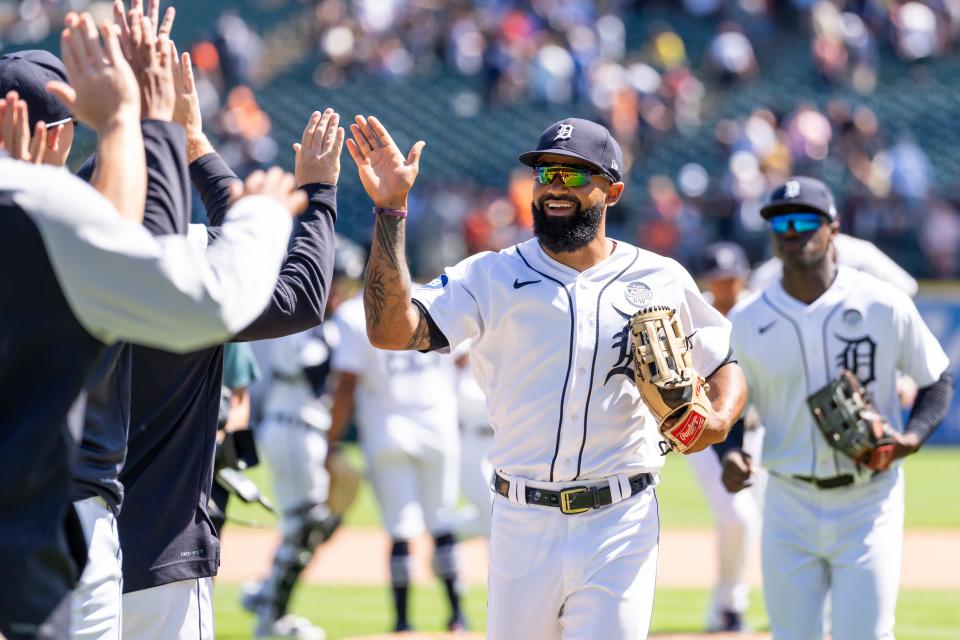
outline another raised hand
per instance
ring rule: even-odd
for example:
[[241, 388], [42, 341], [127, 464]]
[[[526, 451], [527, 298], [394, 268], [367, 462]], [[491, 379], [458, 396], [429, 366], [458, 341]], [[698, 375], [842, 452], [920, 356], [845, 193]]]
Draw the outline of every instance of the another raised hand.
[[116, 122], [129, 120], [138, 121], [140, 116], [140, 103], [139, 88], [133, 71], [123, 56], [119, 42], [119, 27], [104, 22], [98, 31], [91, 16], [85, 13], [81, 17], [71, 12], [65, 19], [66, 27], [61, 35], [61, 52], [70, 85], [59, 81], [48, 82], [47, 89], [67, 106], [78, 120], [100, 133]]
[[295, 177], [276, 166], [266, 171], [255, 171], [246, 179], [241, 197], [261, 195], [273, 198], [279, 201], [290, 213], [293, 218], [303, 212], [307, 204], [307, 196], [305, 192], [297, 188]]
[[179, 55], [174, 44], [172, 50], [174, 88], [176, 100], [173, 116], [173, 121], [181, 125], [187, 131], [188, 137], [202, 135], [202, 117], [199, 98], [194, 77], [191, 56], [187, 51]]
[[347, 149], [358, 168], [360, 179], [367, 193], [378, 207], [386, 209], [406, 209], [408, 195], [415, 181], [419, 171], [419, 161], [425, 142], [419, 141], [414, 144], [405, 158], [386, 129], [375, 116], [365, 117], [358, 115], [350, 128], [352, 139], [347, 141]]
[[336, 185], [340, 174], [340, 155], [343, 147], [345, 132], [339, 125], [340, 115], [328, 108], [323, 113], [313, 112], [303, 132], [300, 143], [294, 143], [295, 161], [295, 173], [297, 186], [318, 183]]
[[163, 24], [157, 25], [159, 14], [159, 0], [150, 0], [147, 14], [143, 10], [142, 1], [133, 0], [129, 13], [124, 13], [122, 0], [115, 0], [113, 8], [115, 17], [120, 29], [121, 47], [137, 78], [141, 89], [141, 109], [144, 118], [168, 121], [173, 119], [176, 102], [176, 94], [174, 86], [174, 60], [175, 54], [170, 36], [176, 12], [172, 7], [167, 9]]
[[43, 162], [47, 148], [46, 142], [47, 136], [47, 130], [44, 121], [37, 121], [34, 136], [30, 135], [28, 111], [26, 102], [19, 99], [19, 94], [11, 90], [6, 97], [0, 100], [0, 148], [5, 148], [12, 158], [38, 164]]

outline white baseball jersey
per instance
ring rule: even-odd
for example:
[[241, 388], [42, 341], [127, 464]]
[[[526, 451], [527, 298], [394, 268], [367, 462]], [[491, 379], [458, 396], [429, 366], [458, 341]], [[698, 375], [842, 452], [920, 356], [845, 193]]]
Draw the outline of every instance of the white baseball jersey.
[[333, 355], [333, 369], [356, 374], [359, 378], [356, 394], [356, 419], [365, 451], [369, 454], [386, 449], [399, 449], [417, 457], [424, 449], [442, 451], [457, 443], [456, 367], [453, 356], [436, 353], [425, 354], [414, 351], [390, 351], [377, 349], [370, 344], [367, 336], [362, 297], [357, 296], [339, 306], [334, 316], [340, 331], [340, 341]]
[[[892, 284], [912, 297], [916, 295], [919, 287], [917, 281], [907, 272], [875, 245], [869, 241], [840, 233], [834, 239], [836, 258], [839, 264], [868, 273], [879, 279]], [[750, 289], [760, 291], [782, 277], [782, 263], [779, 258], [773, 257], [757, 267], [750, 276]]]
[[949, 365], [947, 356], [919, 314], [912, 300], [904, 292], [863, 272], [840, 266], [836, 278], [828, 290], [809, 306], [786, 293], [778, 280], [733, 309], [729, 317], [733, 324], [732, 347], [749, 383], [750, 399], [766, 429], [762, 456], [764, 466], [783, 475], [799, 475], [823, 478], [858, 472], [853, 462], [829, 446], [815, 424], [805, 399], [837, 376], [843, 368], [852, 371], [871, 392], [877, 407], [895, 429], [902, 430], [903, 420], [896, 390], [897, 371], [911, 376], [921, 388], [936, 382]]
[[488, 457], [495, 468], [509, 474], [540, 481], [592, 479], [657, 470], [663, 465], [657, 423], [642, 401], [633, 379], [629, 318], [640, 308], [661, 304], [676, 309], [685, 330], [692, 334], [694, 367], [708, 377], [729, 357], [729, 322], [703, 299], [692, 278], [677, 262], [619, 241], [610, 257], [581, 273], [546, 256], [535, 238], [497, 253], [479, 253], [446, 270], [439, 278], [415, 291], [414, 297], [428, 312], [453, 347], [472, 339], [471, 362], [477, 381], [487, 398], [488, 412], [496, 435]]
[[303, 372], [304, 368], [321, 366], [331, 358], [331, 347], [335, 347], [339, 339], [339, 329], [334, 322], [326, 322], [314, 329], [270, 340], [269, 364], [274, 376], [264, 402], [263, 414], [268, 418], [272, 416], [297, 417], [306, 424], [327, 431], [331, 422], [329, 411], [320, 398], [315, 397], [315, 393]]

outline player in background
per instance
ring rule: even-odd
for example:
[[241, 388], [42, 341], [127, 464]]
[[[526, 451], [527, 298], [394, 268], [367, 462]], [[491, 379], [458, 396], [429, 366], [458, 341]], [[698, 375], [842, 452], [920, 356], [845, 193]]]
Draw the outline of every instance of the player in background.
[[262, 419], [256, 430], [259, 452], [272, 469], [276, 508], [279, 512], [282, 541], [275, 553], [269, 577], [247, 589], [243, 597], [243, 606], [256, 615], [254, 637], [279, 636], [306, 640], [326, 637], [325, 633], [308, 620], [287, 612], [291, 596], [302, 573], [311, 560], [318, 546], [329, 539], [340, 522], [327, 505], [330, 480], [326, 465], [330, 424], [330, 375], [332, 351], [339, 342], [339, 331], [331, 316], [343, 300], [354, 295], [359, 288], [365, 257], [362, 249], [347, 239], [338, 236], [333, 268], [333, 276], [323, 324], [314, 329], [269, 341], [272, 378], [265, 400]]
[[485, 396], [477, 383], [469, 362], [468, 349], [463, 349], [464, 353], [456, 358], [457, 372], [457, 401], [460, 430], [460, 488], [466, 503], [458, 509], [458, 533], [463, 537], [481, 536], [489, 537], [491, 508], [494, 495], [491, 488], [493, 469], [487, 457], [493, 438], [493, 431], [487, 411]]
[[[820, 180], [796, 176], [774, 190], [761, 214], [769, 221], [774, 250], [783, 263], [783, 277], [731, 312], [734, 348], [749, 383], [751, 401], [765, 429], [762, 463], [770, 473], [765, 494], [761, 546], [765, 599], [773, 637], [785, 640], [822, 638], [823, 607], [829, 589], [832, 606], [831, 626], [833, 638], [892, 639], [902, 551], [904, 506], [902, 458], [916, 452], [945, 417], [954, 390], [947, 357], [906, 294], [865, 273], [838, 264], [833, 244], [839, 225], [832, 194]], [[814, 421], [805, 399], [844, 371], [850, 371], [869, 390], [885, 420], [897, 431], [891, 466], [890, 460], [858, 464], [828, 445]], [[731, 491], [739, 491], [751, 481], [753, 462], [741, 449], [742, 431], [737, 427], [718, 449], [723, 463], [723, 484]], [[898, 371], [911, 376], [919, 385], [918, 397], [904, 426], [896, 389]]]
[[408, 605], [411, 574], [410, 542], [426, 530], [434, 539], [433, 571], [444, 584], [451, 609], [448, 628], [451, 632], [467, 628], [461, 605], [458, 550], [455, 534], [455, 517], [459, 488], [459, 435], [457, 427], [457, 373], [453, 356], [434, 353], [396, 352], [373, 348], [365, 330], [363, 297], [357, 296], [342, 303], [335, 315], [340, 341], [334, 351], [332, 363], [336, 382], [333, 391], [331, 443], [339, 442], [352, 418], [357, 425], [368, 474], [379, 505], [383, 523], [392, 540], [389, 562], [395, 614], [394, 631], [409, 631]]
[[206, 255], [180, 238], [152, 239], [141, 227], [147, 183], [136, 78], [121, 53], [115, 30], [105, 23], [98, 32], [90, 15], [69, 14], [60, 40], [70, 85], [58, 80], [46, 86], [74, 116], [97, 132], [102, 163], [93, 189], [59, 169], [31, 166], [21, 160], [41, 164], [48, 149], [44, 121], [29, 129], [27, 104], [9, 93], [0, 105], [4, 123], [0, 144], [9, 154], [0, 173], [3, 196], [0, 236], [8, 243], [0, 256], [5, 276], [0, 291], [0, 374], [6, 394], [0, 406], [0, 424], [4, 424], [0, 462], [6, 491], [0, 505], [0, 552], [8, 586], [0, 597], [0, 633], [9, 638], [64, 638], [70, 635], [68, 593], [78, 579], [76, 568], [87, 551], [82, 526], [69, 506], [72, 446], [82, 433], [83, 384], [108, 344], [124, 339], [184, 351], [219, 342], [257, 315], [273, 287], [290, 224], [287, 211], [302, 208], [303, 196], [291, 197], [292, 180], [279, 173], [255, 176], [248, 191], [273, 197], [241, 199], [227, 218], [228, 234], [219, 251]]
[[622, 195], [622, 153], [609, 131], [594, 122], [568, 117], [544, 130], [535, 150], [520, 155], [520, 161], [536, 170], [532, 208], [535, 238], [496, 253], [486, 252], [468, 258], [412, 293], [404, 246], [408, 196], [417, 175], [423, 142], [417, 142], [405, 158], [377, 118], [357, 116], [347, 146], [375, 208], [374, 238], [365, 278], [366, 332], [372, 343], [384, 349], [438, 351], [471, 341], [471, 364], [487, 399], [495, 435], [489, 458], [496, 471], [491, 534], [487, 637], [495, 640], [581, 638], [638, 640], [647, 636], [652, 609], [658, 552], [659, 518], [653, 486], [662, 463], [661, 434], [634, 381], [629, 320], [636, 310], [654, 305], [676, 309], [691, 337], [693, 364], [707, 378], [712, 409], [691, 452], [723, 439], [742, 410], [747, 389], [729, 351], [729, 323], [703, 299], [689, 274], [678, 263], [605, 236], [605, 213]]
[[[707, 628], [710, 632], [746, 632], [744, 616], [749, 604], [749, 586], [745, 580], [746, 565], [750, 550], [759, 533], [760, 521], [759, 483], [754, 482], [753, 490], [731, 494], [717, 480], [721, 473], [721, 464], [712, 450], [707, 450], [686, 456], [692, 468], [714, 516], [717, 538], [718, 574], [708, 613]], [[745, 295], [749, 264], [745, 252], [739, 245], [729, 242], [716, 242], [705, 248], [700, 267], [699, 283], [704, 290], [704, 298], [725, 316]], [[758, 461], [763, 428], [747, 419], [752, 428], [747, 430], [745, 449]]]

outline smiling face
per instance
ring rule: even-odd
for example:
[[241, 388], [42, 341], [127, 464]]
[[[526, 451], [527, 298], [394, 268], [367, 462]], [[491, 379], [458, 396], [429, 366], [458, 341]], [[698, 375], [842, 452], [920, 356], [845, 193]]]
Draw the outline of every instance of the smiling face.
[[[623, 188], [623, 183], [613, 183], [601, 175], [588, 175], [583, 186], [566, 186], [570, 183], [577, 183], [576, 179], [565, 181], [563, 171], [558, 171], [549, 184], [542, 184], [540, 180], [535, 180], [533, 194], [532, 210], [535, 234], [545, 248], [555, 252], [572, 252], [585, 246], [595, 239], [603, 222], [606, 207], [618, 201]], [[552, 154], [544, 154], [537, 159], [537, 166], [566, 167], [575, 170], [596, 171], [591, 164], [578, 159]]]

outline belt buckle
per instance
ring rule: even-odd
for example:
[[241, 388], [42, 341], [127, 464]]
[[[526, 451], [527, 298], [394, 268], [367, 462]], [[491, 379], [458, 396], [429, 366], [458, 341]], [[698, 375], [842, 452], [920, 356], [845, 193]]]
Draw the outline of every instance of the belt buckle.
[[573, 487], [561, 490], [559, 493], [560, 503], [560, 508], [561, 512], [568, 515], [582, 513], [590, 510], [592, 507], [571, 508], [572, 496], [577, 494], [586, 493], [589, 491], [587, 487], [580, 486], [578, 487]]

